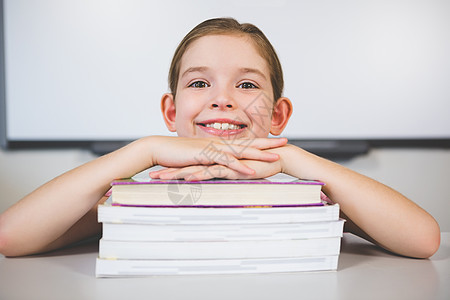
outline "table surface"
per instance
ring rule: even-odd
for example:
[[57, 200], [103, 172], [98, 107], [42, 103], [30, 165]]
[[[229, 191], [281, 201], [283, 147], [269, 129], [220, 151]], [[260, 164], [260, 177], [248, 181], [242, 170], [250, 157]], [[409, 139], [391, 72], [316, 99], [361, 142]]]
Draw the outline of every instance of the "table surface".
[[429, 259], [413, 259], [401, 257], [391, 254], [351, 234], [344, 234], [339, 262], [338, 271], [328, 272], [313, 272], [243, 275], [227, 275], [157, 276], [142, 278], [95, 278], [95, 261], [98, 254], [98, 243], [92, 243], [53, 252], [48, 254], [18, 258], [6, 258], [0, 255], [0, 299], [10, 300], [19, 299], [112, 299], [184, 299], [284, 299], [422, 299], [450, 299], [450, 233], [442, 233], [441, 247], [436, 254]]

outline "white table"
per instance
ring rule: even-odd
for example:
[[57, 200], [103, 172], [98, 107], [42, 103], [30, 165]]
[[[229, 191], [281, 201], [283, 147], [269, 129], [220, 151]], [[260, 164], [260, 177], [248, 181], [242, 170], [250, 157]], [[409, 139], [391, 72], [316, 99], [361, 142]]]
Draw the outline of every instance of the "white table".
[[59, 299], [119, 299], [123, 300], [146, 299], [261, 299], [322, 299], [422, 299], [450, 299], [450, 233], [443, 233], [441, 246], [439, 250], [432, 258], [424, 260], [399, 257], [386, 252], [363, 240], [350, 234], [345, 234], [337, 272], [314, 272], [282, 274], [193, 276], [176, 276], [137, 278], [95, 278], [95, 260], [98, 253], [97, 243], [92, 243], [43, 255], [20, 258], [5, 258], [0, 255], [0, 299], [10, 300], [19, 299]]

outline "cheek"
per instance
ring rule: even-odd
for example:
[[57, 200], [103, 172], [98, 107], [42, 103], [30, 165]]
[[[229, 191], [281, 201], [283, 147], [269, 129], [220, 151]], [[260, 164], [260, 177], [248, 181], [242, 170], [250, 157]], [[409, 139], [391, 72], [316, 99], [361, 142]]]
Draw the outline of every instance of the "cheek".
[[249, 102], [245, 108], [245, 111], [252, 121], [253, 125], [253, 130], [260, 135], [265, 135], [267, 136], [270, 130], [272, 117], [273, 103], [271, 98], [265, 96], [262, 92], [258, 97]]
[[186, 101], [184, 101], [177, 106], [177, 114], [185, 119], [187, 118], [191, 118], [195, 115], [198, 110], [198, 105], [196, 105], [196, 101], [188, 100]]
[[185, 125], [186, 127], [186, 122], [190, 122], [189, 113], [186, 108], [187, 107], [182, 106], [178, 106], [177, 108], [176, 119], [177, 128], [178, 130], [182, 130]]
[[179, 101], [176, 105], [176, 117], [175, 119], [177, 132], [179, 136], [187, 136], [190, 132], [196, 116], [198, 114], [196, 106], [192, 105], [193, 101], [186, 101], [188, 99], [183, 99], [184, 101]]

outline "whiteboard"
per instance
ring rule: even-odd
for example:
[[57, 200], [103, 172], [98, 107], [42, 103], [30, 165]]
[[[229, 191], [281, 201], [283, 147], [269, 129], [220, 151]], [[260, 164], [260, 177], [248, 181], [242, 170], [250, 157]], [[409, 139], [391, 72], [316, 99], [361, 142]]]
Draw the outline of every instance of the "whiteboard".
[[441, 0], [403, 1], [392, 0], [370, 1], [351, 0], [291, 1], [245, 0], [208, 1], [80, 0], [4, 0], [4, 50], [6, 139], [10, 141], [83, 141], [130, 140], [149, 135], [159, 134], [168, 135], [159, 109], [161, 95], [168, 91], [167, 74], [174, 50], [185, 34], [203, 20], [215, 17], [231, 16], [242, 22], [249, 22], [258, 26], [272, 42], [281, 60], [285, 77], [285, 95], [293, 102], [294, 112], [283, 136], [296, 139], [450, 139], [450, 1]]

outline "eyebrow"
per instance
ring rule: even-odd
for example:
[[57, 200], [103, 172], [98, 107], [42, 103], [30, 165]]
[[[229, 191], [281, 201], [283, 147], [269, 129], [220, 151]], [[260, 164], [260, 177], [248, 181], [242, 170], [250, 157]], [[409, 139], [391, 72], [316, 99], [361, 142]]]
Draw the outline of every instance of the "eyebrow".
[[187, 69], [182, 73], [181, 77], [183, 77], [187, 74], [197, 72], [204, 72], [209, 69], [207, 68], [209, 67], [204, 66], [200, 66], [198, 67], [191, 67]]
[[267, 80], [267, 79], [264, 73], [261, 71], [257, 69], [251, 68], [241, 68], [240, 71], [245, 74], [248, 73], [252, 73], [257, 75], [261, 77], [265, 80]]

